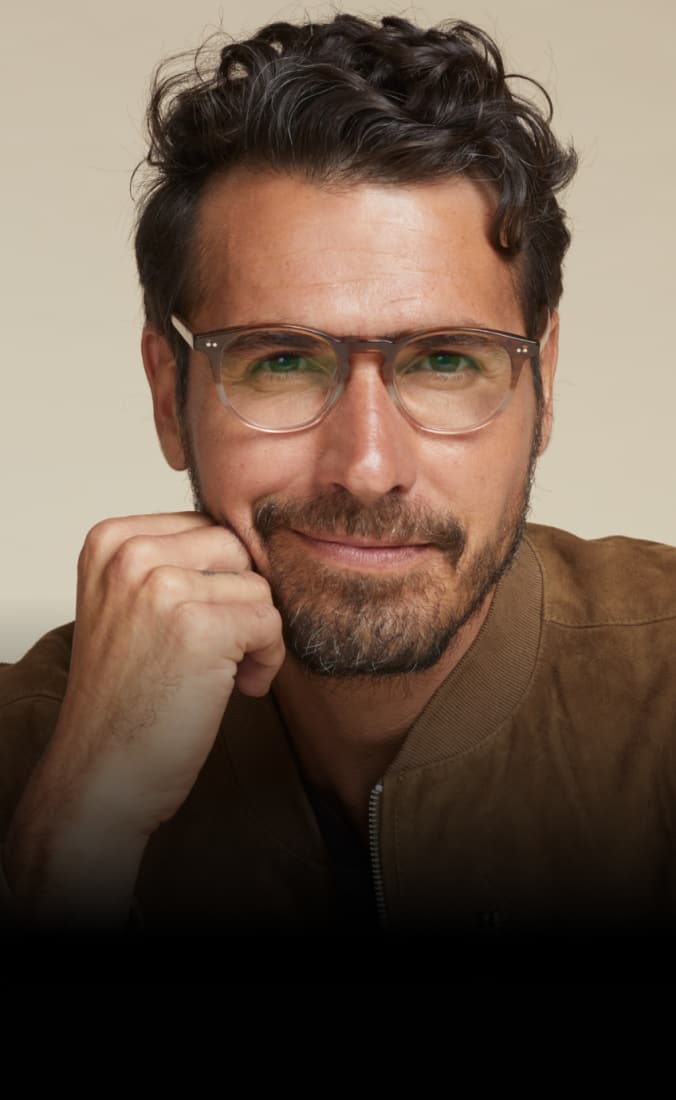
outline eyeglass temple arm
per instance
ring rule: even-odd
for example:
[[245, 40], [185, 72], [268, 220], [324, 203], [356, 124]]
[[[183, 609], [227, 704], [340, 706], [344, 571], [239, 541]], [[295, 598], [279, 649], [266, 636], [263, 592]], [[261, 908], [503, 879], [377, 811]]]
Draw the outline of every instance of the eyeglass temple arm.
[[547, 322], [542, 336], [539, 341], [539, 353], [542, 353], [547, 343], [551, 333], [552, 327], [552, 315], [550, 309], [547, 312]]
[[172, 314], [170, 319], [173, 327], [181, 336], [190, 348], [194, 350], [194, 337], [192, 333], [182, 321], [174, 314]]

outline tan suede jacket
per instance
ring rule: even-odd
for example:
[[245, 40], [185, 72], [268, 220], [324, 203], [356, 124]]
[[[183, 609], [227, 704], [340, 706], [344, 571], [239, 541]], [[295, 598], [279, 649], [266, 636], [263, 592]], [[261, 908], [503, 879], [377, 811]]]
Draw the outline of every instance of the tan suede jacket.
[[[382, 926], [394, 932], [444, 932], [490, 924], [508, 928], [616, 929], [676, 928], [676, 548], [619, 537], [586, 542], [560, 530], [530, 525], [511, 572], [500, 582], [488, 618], [470, 650], [424, 709], [371, 798], [370, 855]], [[333, 880], [325, 846], [296, 768], [273, 696], [257, 700], [234, 694], [213, 749], [185, 805], [150, 839], [137, 880], [136, 903], [143, 926], [151, 930], [177, 927], [256, 931], [331, 931]], [[17, 664], [0, 668], [0, 836], [4, 836], [21, 791], [54, 727], [67, 679], [73, 624], [48, 633]]]

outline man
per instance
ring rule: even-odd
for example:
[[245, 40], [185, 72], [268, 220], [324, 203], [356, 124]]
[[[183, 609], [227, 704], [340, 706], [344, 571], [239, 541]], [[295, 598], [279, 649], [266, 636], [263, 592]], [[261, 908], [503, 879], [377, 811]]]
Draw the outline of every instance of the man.
[[555, 195], [576, 169], [574, 152], [561, 148], [537, 108], [511, 93], [496, 46], [467, 23], [424, 31], [397, 17], [374, 24], [342, 14], [325, 25], [272, 24], [248, 41], [226, 45], [212, 73], [169, 76], [157, 82], [149, 111], [151, 176], [138, 220], [136, 250], [147, 315], [142, 347], [160, 442], [169, 465], [190, 471], [196, 512], [106, 519], [90, 531], [80, 556], [76, 625], [58, 629], [1, 675], [5, 904], [23, 926], [283, 932], [469, 932], [670, 928], [675, 916], [674, 793], [676, 553], [668, 547], [618, 537], [588, 543], [560, 531], [525, 524], [534, 467], [550, 436], [563, 256], [570, 238]]

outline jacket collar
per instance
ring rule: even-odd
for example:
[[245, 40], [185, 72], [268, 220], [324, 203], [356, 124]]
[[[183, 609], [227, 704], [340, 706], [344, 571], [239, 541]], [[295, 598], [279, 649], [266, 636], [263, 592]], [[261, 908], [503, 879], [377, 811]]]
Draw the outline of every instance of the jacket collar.
[[515, 709], [525, 692], [533, 674], [539, 648], [543, 600], [543, 581], [537, 558], [526, 536], [522, 542], [511, 569], [499, 582], [487, 617], [471, 647], [429, 701], [414, 724], [387, 774], [398, 774], [458, 756], [464, 753], [497, 731]]
[[[516, 707], [526, 691], [534, 670], [539, 646], [543, 598], [542, 576], [534, 551], [525, 536], [510, 571], [499, 581], [487, 618], [469, 650], [423, 709], [385, 776], [402, 774], [461, 755], [497, 731]], [[310, 861], [323, 861], [323, 847], [318, 827], [304, 790], [287, 731], [271, 694], [261, 699], [246, 698], [235, 692], [227, 709], [214, 756], [226, 752], [248, 800], [250, 813], [259, 819], [262, 828], [279, 838], [285, 835], [293, 849]]]

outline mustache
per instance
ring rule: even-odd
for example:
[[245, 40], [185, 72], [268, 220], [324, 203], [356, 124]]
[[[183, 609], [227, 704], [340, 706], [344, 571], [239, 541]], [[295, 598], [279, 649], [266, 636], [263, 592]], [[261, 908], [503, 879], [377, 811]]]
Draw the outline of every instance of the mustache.
[[275, 495], [262, 501], [253, 508], [253, 526], [265, 544], [279, 531], [292, 528], [311, 533], [327, 535], [340, 534], [350, 537], [371, 538], [377, 541], [385, 538], [395, 543], [423, 542], [437, 546], [456, 566], [466, 546], [466, 531], [461, 522], [451, 512], [441, 516], [419, 506], [404, 503], [400, 498], [394, 496], [381, 498], [370, 505], [365, 505], [342, 488], [331, 494], [306, 501], [289, 501]]

